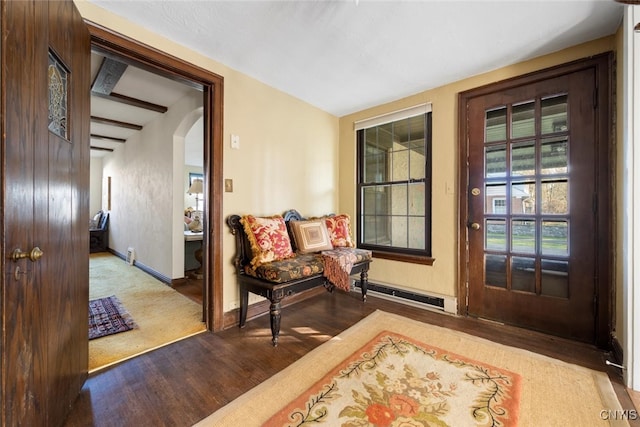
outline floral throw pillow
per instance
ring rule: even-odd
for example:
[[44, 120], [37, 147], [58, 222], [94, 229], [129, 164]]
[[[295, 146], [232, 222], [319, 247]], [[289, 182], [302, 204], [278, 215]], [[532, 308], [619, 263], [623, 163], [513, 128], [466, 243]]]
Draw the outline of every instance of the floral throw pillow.
[[255, 217], [251, 215], [247, 215], [240, 219], [252, 248], [253, 256], [251, 264], [254, 268], [262, 264], [288, 258], [294, 255], [284, 219], [279, 215], [271, 217]]
[[351, 238], [350, 219], [349, 214], [341, 214], [339, 215], [325, 217], [325, 219], [331, 242], [334, 247], [356, 247]]

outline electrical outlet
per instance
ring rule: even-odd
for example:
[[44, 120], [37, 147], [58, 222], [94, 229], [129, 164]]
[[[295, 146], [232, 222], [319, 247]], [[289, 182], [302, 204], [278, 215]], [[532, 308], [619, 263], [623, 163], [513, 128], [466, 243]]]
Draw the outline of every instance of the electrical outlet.
[[135, 249], [132, 247], [128, 247], [127, 252], [126, 258], [126, 262], [130, 265], [134, 265], [135, 259]]
[[225, 179], [225, 192], [233, 192], [233, 180], [231, 179]]

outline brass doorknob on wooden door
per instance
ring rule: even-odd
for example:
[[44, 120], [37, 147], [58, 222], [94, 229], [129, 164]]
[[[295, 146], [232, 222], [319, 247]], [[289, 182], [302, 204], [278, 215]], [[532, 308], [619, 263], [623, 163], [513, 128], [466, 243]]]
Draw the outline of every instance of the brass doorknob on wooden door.
[[474, 222], [469, 225], [471, 229], [475, 230], [479, 230], [481, 228], [479, 223]]
[[34, 262], [38, 261], [42, 257], [44, 253], [39, 247], [35, 247], [29, 252], [24, 252], [19, 248], [15, 249], [12, 253], [11, 259], [14, 261], [17, 261], [21, 259], [27, 258]]

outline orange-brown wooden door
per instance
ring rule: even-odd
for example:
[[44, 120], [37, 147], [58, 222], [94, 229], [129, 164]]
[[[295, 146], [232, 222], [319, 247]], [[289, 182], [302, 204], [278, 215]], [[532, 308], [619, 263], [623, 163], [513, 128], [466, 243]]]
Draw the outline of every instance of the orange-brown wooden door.
[[88, 229], [89, 137], [90, 37], [72, 1], [49, 2], [3, 1], [1, 5], [2, 23], [2, 179], [2, 251], [1, 314], [2, 328], [0, 346], [1, 368], [0, 425], [61, 425], [86, 378], [88, 365]]
[[597, 205], [598, 186], [597, 161], [596, 72], [594, 68], [585, 68], [570, 73], [473, 98], [467, 104], [468, 122], [468, 311], [470, 315], [525, 327], [588, 342], [595, 342], [596, 328], [596, 290], [598, 238]]

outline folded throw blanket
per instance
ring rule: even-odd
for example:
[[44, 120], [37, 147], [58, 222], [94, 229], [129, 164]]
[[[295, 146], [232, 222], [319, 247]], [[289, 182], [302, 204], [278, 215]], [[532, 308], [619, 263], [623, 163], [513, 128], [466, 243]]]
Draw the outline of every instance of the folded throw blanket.
[[324, 263], [324, 275], [328, 281], [338, 288], [348, 292], [350, 289], [350, 283], [349, 276], [354, 263], [357, 259], [357, 256], [348, 248], [336, 248], [332, 250], [322, 251], [321, 253]]

